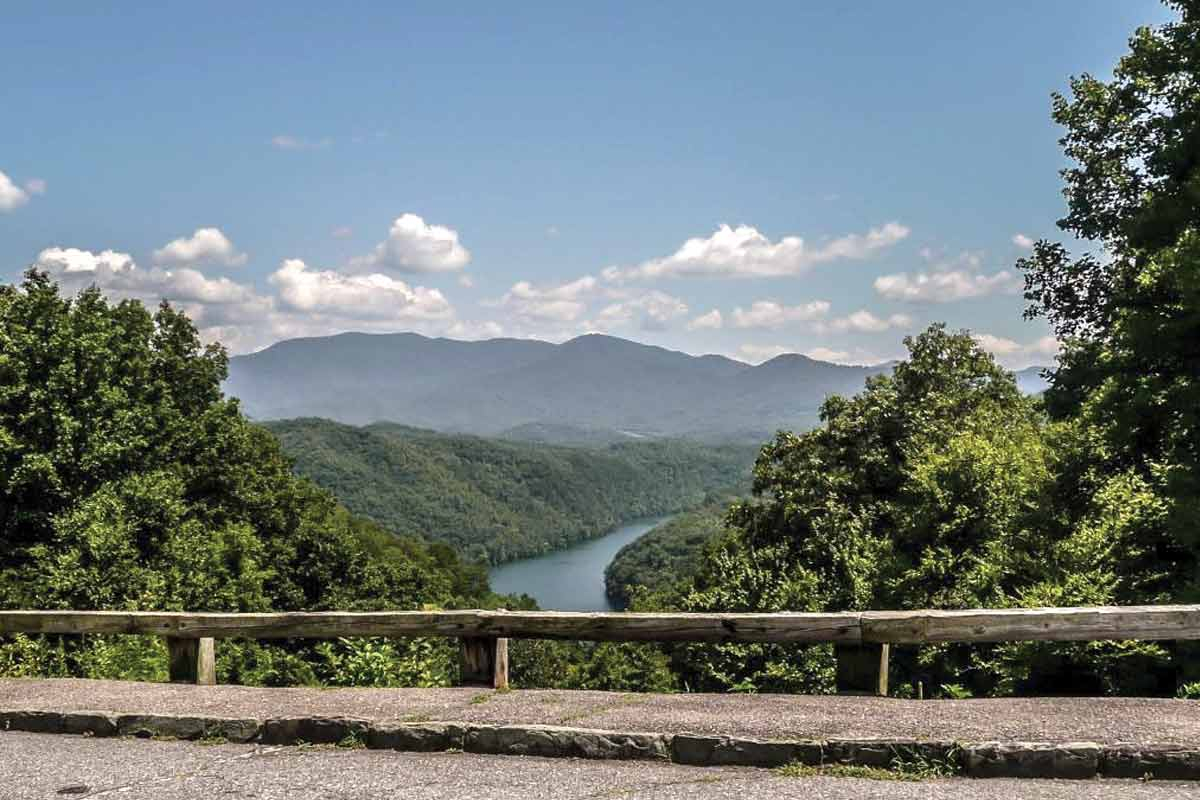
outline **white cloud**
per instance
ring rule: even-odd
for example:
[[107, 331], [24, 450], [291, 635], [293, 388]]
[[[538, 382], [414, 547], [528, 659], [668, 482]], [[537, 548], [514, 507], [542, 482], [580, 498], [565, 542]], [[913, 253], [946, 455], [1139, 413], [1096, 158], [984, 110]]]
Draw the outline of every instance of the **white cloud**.
[[474, 280], [469, 274], [461, 274], [457, 280], [457, 282], [461, 287], [470, 289], [475, 286]]
[[457, 321], [446, 330], [446, 335], [454, 338], [475, 340], [502, 337], [505, 333], [504, 328], [500, 323], [493, 321]]
[[0, 212], [12, 211], [28, 203], [31, 194], [37, 194], [45, 190], [45, 182], [35, 180], [30, 181], [24, 189], [15, 183], [4, 172], [0, 171]]
[[428, 224], [420, 216], [406, 212], [393, 222], [386, 240], [375, 247], [371, 254], [353, 260], [350, 265], [352, 269], [362, 272], [383, 271], [410, 273], [451, 272], [463, 269], [471, 260], [471, 253], [459, 243], [459, 234], [451, 228], [439, 225]]
[[513, 285], [500, 300], [490, 304], [510, 310], [514, 315], [530, 321], [573, 322], [583, 315], [587, 306], [586, 298], [597, 290], [598, 282], [593, 276], [586, 276], [577, 280], [551, 287], [538, 287], [527, 281], [521, 281]]
[[1020, 291], [1020, 281], [1013, 273], [1003, 270], [991, 275], [973, 274], [964, 270], [951, 270], [942, 272], [920, 273], [901, 273], [877, 277], [873, 284], [875, 291], [882, 296], [896, 301], [942, 303], [997, 294], [1013, 294]]
[[781, 355], [795, 352], [795, 350], [779, 345], [742, 344], [738, 349], [737, 354], [738, 358], [752, 364], [759, 364]]
[[302, 311], [344, 316], [394, 320], [428, 319], [446, 319], [453, 316], [453, 308], [439, 290], [411, 286], [383, 274], [347, 275], [331, 270], [312, 270], [300, 259], [288, 259], [270, 276], [269, 281], [278, 288], [280, 298], [288, 307]]
[[851, 357], [848, 351], [835, 350], [822, 346], [809, 349], [802, 353], [812, 359], [829, 362], [840, 363], [844, 362]]
[[1012, 238], [1013, 244], [1022, 249], [1027, 250], [1031, 250], [1034, 244], [1034, 240], [1022, 233], [1017, 233]]
[[814, 325], [814, 329], [819, 333], [837, 332], [842, 333], [850, 332], [857, 333], [879, 333], [898, 328], [904, 328], [912, 325], [913, 321], [909, 316], [902, 314], [896, 314], [885, 317], [879, 317], [864, 309], [852, 313], [846, 316], [825, 322], [819, 322]]
[[349, 226], [338, 226], [331, 231], [331, 235], [335, 238], [348, 238], [353, 235], [353, 229]]
[[698, 330], [714, 330], [723, 328], [723, 318], [721, 313], [718, 309], [714, 309], [704, 314], [696, 317], [687, 324], [687, 330], [693, 331]]
[[774, 243], [754, 227], [743, 225], [733, 228], [723, 223], [710, 237], [688, 239], [673, 255], [650, 260], [631, 268], [608, 267], [602, 272], [603, 277], [611, 282], [676, 277], [767, 277], [797, 275], [817, 264], [840, 259], [863, 259], [876, 251], [896, 244], [909, 234], [909, 229], [899, 223], [891, 222], [863, 234], [853, 234], [832, 240], [814, 248], [808, 246], [800, 237], [786, 236]]
[[36, 266], [57, 276], [73, 273], [96, 273], [107, 275], [132, 270], [135, 266], [133, 258], [130, 254], [107, 250], [98, 253], [74, 248], [51, 247], [43, 250], [39, 253], [35, 262]]
[[681, 299], [659, 291], [651, 291], [608, 305], [601, 310], [589, 326], [605, 330], [636, 320], [642, 330], [664, 330], [670, 322], [688, 314], [688, 306]]
[[291, 135], [281, 134], [270, 138], [270, 144], [277, 149], [295, 151], [323, 149], [333, 145], [333, 140], [328, 137], [317, 139], [308, 139]]
[[469, 338], [484, 338], [502, 335], [499, 323], [460, 321], [448, 300], [438, 290], [414, 287], [384, 275], [348, 276], [332, 271], [311, 270], [301, 261], [285, 261], [269, 280], [279, 294], [259, 294], [252, 285], [238, 283], [225, 277], [209, 277], [191, 267], [140, 269], [129, 254], [110, 250], [95, 252], [74, 248], [50, 247], [40, 253], [35, 265], [49, 272], [71, 294], [94, 284], [113, 300], [136, 299], [151, 307], [166, 298], [192, 318], [205, 341], [220, 341], [235, 353], [252, 351], [284, 338], [327, 335], [353, 330], [376, 332], [411, 330]]
[[190, 237], [183, 237], [175, 239], [153, 252], [153, 261], [157, 264], [191, 265], [205, 262], [218, 263], [228, 266], [242, 266], [248, 261], [247, 255], [238, 251], [222, 231], [214, 227], [198, 228]]
[[772, 300], [754, 301], [749, 310], [735, 308], [732, 315], [733, 326], [739, 328], [779, 328], [792, 323], [810, 321], [826, 316], [831, 306], [828, 301], [818, 300], [796, 306], [785, 306]]
[[983, 349], [996, 356], [997, 360], [1009, 368], [1018, 369], [1037, 364], [1045, 364], [1059, 353], [1061, 345], [1053, 336], [1044, 336], [1032, 342], [1023, 344], [1011, 339], [984, 333], [971, 336]]

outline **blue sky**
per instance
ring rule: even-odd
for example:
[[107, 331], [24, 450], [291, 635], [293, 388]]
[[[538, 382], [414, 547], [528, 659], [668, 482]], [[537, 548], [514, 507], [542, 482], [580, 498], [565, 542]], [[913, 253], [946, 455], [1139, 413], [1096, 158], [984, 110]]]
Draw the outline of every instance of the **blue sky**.
[[1169, 12], [1151, 0], [1012, 0], [1004, 2], [505, 4], [205, 4], [6, 4], [0, 53], [0, 260], [10, 281], [34, 261], [53, 271], [70, 290], [94, 281], [114, 296], [169, 297], [194, 315], [205, 334], [242, 353], [288, 337], [351, 330], [411, 330], [463, 338], [509, 335], [561, 340], [592, 329], [693, 352], [717, 352], [756, 362], [784, 349], [852, 363], [899, 356], [902, 337], [936, 320], [971, 329], [1010, 366], [1048, 362], [1054, 347], [1043, 324], [1025, 322], [1013, 263], [1024, 251], [1013, 237], [1054, 237], [1062, 208], [1058, 132], [1049, 118], [1049, 94], [1083, 71], [1108, 75], [1135, 26], [1165, 22]]

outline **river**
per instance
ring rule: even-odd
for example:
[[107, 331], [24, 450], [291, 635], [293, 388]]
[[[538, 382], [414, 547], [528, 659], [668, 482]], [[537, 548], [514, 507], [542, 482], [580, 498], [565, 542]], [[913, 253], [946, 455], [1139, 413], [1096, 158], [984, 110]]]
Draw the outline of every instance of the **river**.
[[605, 593], [604, 570], [620, 549], [671, 517], [665, 516], [639, 520], [617, 528], [604, 535], [549, 554], [508, 562], [490, 570], [491, 590], [501, 594], [527, 594], [536, 599], [541, 609], [569, 611], [613, 611]]

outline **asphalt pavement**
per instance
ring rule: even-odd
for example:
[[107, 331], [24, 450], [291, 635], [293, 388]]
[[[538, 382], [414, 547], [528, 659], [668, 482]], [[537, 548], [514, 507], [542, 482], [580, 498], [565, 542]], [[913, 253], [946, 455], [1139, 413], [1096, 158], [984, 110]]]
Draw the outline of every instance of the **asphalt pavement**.
[[540, 800], [578, 800], [603, 798], [772, 800], [778, 798], [853, 800], [876, 798], [887, 800], [1007, 800], [1172, 800], [1197, 797], [1196, 784], [1105, 780], [1073, 781], [939, 779], [921, 782], [882, 781], [850, 778], [791, 778], [763, 769], [686, 767], [667, 763], [487, 756], [456, 753], [417, 754], [324, 747], [276, 747], [53, 735], [0, 732], [0, 800], [62, 800], [66, 798], [109, 798], [125, 800], [219, 800], [228, 799], [297, 800], [368, 800], [374, 798], [414, 800]]

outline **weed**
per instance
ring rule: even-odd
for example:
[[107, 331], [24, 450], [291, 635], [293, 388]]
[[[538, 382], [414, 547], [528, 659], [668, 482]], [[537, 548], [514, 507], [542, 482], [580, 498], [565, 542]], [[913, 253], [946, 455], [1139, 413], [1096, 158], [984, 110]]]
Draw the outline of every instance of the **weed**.
[[336, 747], [344, 749], [362, 749], [366, 748], [366, 736], [364, 731], [360, 730], [351, 730], [341, 740], [337, 742]]

